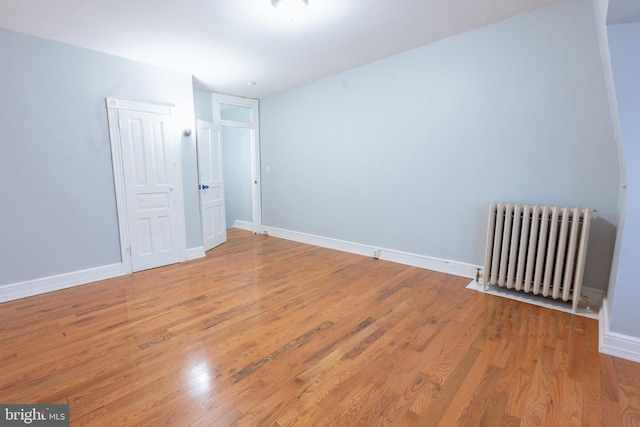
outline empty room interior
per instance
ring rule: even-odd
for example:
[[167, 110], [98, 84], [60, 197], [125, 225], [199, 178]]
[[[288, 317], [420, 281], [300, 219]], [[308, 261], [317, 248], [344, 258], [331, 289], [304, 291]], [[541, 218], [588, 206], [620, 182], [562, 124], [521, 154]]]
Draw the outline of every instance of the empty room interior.
[[292, 0], [85, 1], [3, 0], [0, 4], [0, 166], [4, 194], [0, 230], [0, 425], [22, 425], [30, 412], [61, 408], [66, 425], [123, 426], [481, 426], [640, 426], [640, 4], [633, 0], [418, 1]]

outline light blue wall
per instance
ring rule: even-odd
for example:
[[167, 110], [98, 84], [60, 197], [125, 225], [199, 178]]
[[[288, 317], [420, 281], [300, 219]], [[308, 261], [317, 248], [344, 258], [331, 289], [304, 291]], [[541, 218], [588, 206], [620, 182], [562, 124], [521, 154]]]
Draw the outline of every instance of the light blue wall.
[[195, 118], [203, 121], [213, 122], [213, 109], [211, 96], [211, 92], [203, 90], [198, 89], [194, 89], [193, 93], [194, 97], [194, 110]]
[[636, 337], [640, 337], [640, 266], [640, 96], [640, 23], [608, 25], [609, 46], [617, 100], [626, 169], [627, 187], [622, 196], [626, 202], [626, 210], [623, 217], [624, 222], [614, 294], [609, 296], [612, 300], [610, 326], [612, 331]]
[[551, 205], [583, 206], [598, 210], [592, 231], [585, 285], [605, 289], [607, 284], [615, 235], [619, 176], [611, 116], [598, 44], [592, 3], [582, 0], [565, 1], [261, 100], [261, 126], [263, 221], [265, 225], [354, 242], [480, 265], [483, 261], [488, 205], [494, 200]]
[[226, 219], [227, 228], [231, 228], [236, 220], [252, 222], [251, 144], [251, 129], [222, 126], [221, 138], [223, 149], [223, 161]]
[[[106, 97], [142, 102], [175, 105], [179, 116], [179, 127], [193, 127], [193, 97], [191, 76], [71, 46], [0, 29], [0, 179], [2, 202], [0, 215], [0, 285], [8, 284], [112, 264], [120, 262], [120, 253], [113, 176], [105, 102]], [[181, 140], [185, 199], [197, 198], [196, 173], [191, 166], [195, 160], [195, 141], [184, 136]], [[185, 205], [188, 245], [201, 246], [198, 207]]]

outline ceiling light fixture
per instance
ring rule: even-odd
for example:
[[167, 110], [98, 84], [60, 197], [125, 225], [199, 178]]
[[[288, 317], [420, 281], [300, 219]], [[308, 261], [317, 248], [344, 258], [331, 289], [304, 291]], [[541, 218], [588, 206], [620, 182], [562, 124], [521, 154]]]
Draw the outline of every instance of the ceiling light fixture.
[[299, 15], [306, 7], [308, 3], [308, 0], [271, 0], [273, 6], [287, 16], [292, 18]]

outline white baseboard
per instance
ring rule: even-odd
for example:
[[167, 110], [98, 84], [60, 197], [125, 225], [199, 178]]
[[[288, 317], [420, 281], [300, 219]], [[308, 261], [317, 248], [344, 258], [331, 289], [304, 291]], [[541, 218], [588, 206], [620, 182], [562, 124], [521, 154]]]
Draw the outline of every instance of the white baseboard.
[[237, 220], [235, 220], [233, 224], [233, 228], [243, 229], [244, 230], [254, 232], [253, 226], [252, 222]]
[[204, 250], [204, 247], [200, 246], [201, 247], [189, 248], [187, 249], [186, 253], [187, 259], [188, 261], [196, 259], [203, 258], [207, 255], [206, 254]]
[[[119, 263], [110, 265], [67, 273], [26, 281], [4, 285], [0, 285], [0, 303], [19, 299], [90, 283], [130, 274], [126, 270], [124, 264]], [[187, 260], [191, 260], [206, 257], [203, 246], [187, 249]]]
[[125, 275], [127, 274], [123, 263], [119, 263], [110, 265], [68, 273], [27, 281], [0, 286], [0, 303], [28, 297], [81, 285]]
[[602, 353], [640, 363], [640, 338], [610, 331], [610, 316], [606, 299], [604, 298], [602, 306], [602, 311], [600, 317], [599, 327], [600, 331], [599, 338], [599, 351]]
[[380, 259], [459, 276], [470, 278], [474, 278], [477, 270], [480, 266], [436, 258], [389, 249], [381, 248], [335, 239], [287, 230], [273, 227], [263, 226], [262, 231], [266, 234], [285, 239], [360, 255], [374, 257], [377, 250], [377, 257]]

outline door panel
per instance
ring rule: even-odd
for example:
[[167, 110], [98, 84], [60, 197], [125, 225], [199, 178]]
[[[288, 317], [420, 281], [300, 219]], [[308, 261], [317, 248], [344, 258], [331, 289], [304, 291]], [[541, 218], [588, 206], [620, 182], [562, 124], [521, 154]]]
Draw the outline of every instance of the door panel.
[[126, 189], [127, 210], [131, 250], [132, 270], [138, 271], [182, 261], [185, 255], [182, 208], [177, 165], [179, 160], [176, 143], [171, 130], [171, 116], [158, 113], [120, 109], [120, 125], [124, 178]]
[[213, 123], [197, 120], [197, 145], [201, 211], [203, 235], [203, 245], [205, 251], [226, 242], [225, 205], [222, 164], [222, 149], [219, 130], [215, 128]]

